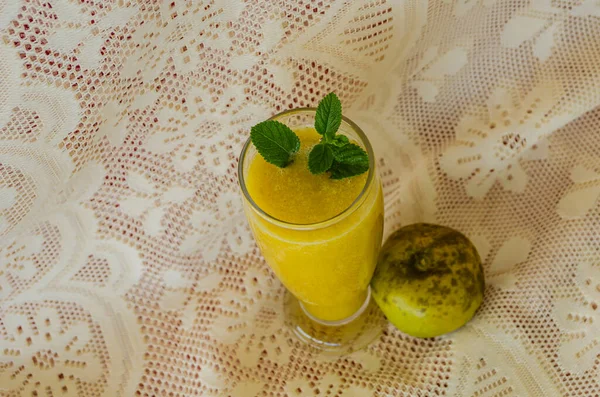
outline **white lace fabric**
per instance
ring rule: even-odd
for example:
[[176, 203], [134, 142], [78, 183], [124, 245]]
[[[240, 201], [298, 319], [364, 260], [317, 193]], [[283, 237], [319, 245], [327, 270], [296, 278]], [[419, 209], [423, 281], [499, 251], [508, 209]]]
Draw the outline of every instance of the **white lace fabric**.
[[[558, 396], [590, 397], [600, 393], [600, 24], [600, 3], [596, 0], [356, 0], [69, 1], [4, 0], [0, 6], [0, 396], [463, 396], [467, 397]], [[236, 168], [239, 153], [252, 125], [288, 107], [314, 106], [329, 91], [336, 91], [344, 104], [344, 113], [364, 129], [375, 147], [384, 185], [387, 235], [400, 226], [423, 220], [460, 229], [475, 242], [483, 259], [488, 284], [483, 305], [471, 323], [449, 335], [429, 340], [410, 338], [391, 327], [367, 349], [339, 359], [310, 354], [282, 324], [283, 288], [267, 267], [253, 241], [240, 204]]]

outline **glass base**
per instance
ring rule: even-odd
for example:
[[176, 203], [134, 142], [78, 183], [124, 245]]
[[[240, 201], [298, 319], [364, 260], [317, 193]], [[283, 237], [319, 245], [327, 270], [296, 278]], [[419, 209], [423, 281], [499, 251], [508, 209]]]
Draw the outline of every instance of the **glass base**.
[[350, 354], [365, 347], [380, 336], [387, 323], [385, 317], [371, 297], [370, 288], [367, 297], [363, 305], [357, 312], [345, 319], [333, 322], [319, 320], [305, 310], [300, 301], [287, 291], [284, 303], [285, 323], [301, 341], [317, 352], [330, 355], [343, 355]]

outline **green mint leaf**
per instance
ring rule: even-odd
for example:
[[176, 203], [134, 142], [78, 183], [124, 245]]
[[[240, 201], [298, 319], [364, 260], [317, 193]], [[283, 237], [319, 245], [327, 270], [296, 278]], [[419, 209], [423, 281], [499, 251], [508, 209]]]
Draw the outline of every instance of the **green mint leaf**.
[[341, 147], [336, 147], [333, 152], [335, 160], [341, 163], [348, 164], [354, 164], [352, 165], [361, 164], [366, 165], [368, 168], [369, 162], [368, 155], [364, 149], [357, 145], [353, 143], [349, 143]]
[[334, 161], [330, 170], [331, 172], [330, 178], [336, 180], [342, 179], [355, 176], [362, 174], [367, 171], [368, 171], [368, 167], [364, 167], [360, 165], [352, 165], [342, 164]]
[[334, 159], [330, 169], [332, 179], [341, 179], [358, 175], [359, 175], [369, 170], [369, 158], [367, 153], [360, 146], [350, 143], [340, 147], [334, 147], [333, 153]]
[[349, 143], [349, 139], [345, 136], [343, 135], [336, 135], [331, 143], [335, 146], [340, 147], [344, 146]]
[[297, 135], [288, 127], [284, 124], [273, 120], [267, 120], [252, 127], [250, 136], [252, 142], [261, 156], [268, 162], [281, 168], [286, 166], [291, 162], [293, 155], [300, 149], [300, 141]]
[[338, 97], [332, 92], [326, 96], [319, 102], [315, 118], [315, 128], [319, 134], [324, 135], [324, 141], [327, 142], [333, 139], [341, 124], [342, 116], [342, 106]]
[[309, 170], [313, 174], [320, 174], [328, 170], [331, 166], [333, 162], [334, 158], [333, 151], [329, 144], [320, 143], [320, 144], [315, 145], [309, 154], [308, 163]]

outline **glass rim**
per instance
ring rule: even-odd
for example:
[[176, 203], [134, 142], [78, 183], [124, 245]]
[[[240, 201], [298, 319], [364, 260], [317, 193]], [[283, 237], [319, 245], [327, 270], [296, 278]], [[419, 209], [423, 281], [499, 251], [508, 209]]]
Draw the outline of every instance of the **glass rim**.
[[[294, 223], [281, 220], [265, 212], [251, 197], [247, 189], [245, 181], [243, 164], [247, 153], [251, 145], [251, 140], [249, 137], [243, 146], [238, 163], [238, 181], [244, 197], [255, 211], [263, 218], [273, 224], [287, 229], [298, 230], [312, 230], [324, 228], [340, 222], [358, 209], [362, 205], [373, 182], [375, 174], [375, 161], [373, 149], [368, 138], [359, 126], [347, 117], [342, 116], [342, 121], [349, 125], [358, 136], [367, 152], [369, 159], [369, 167], [367, 179], [363, 188], [356, 198], [352, 202], [348, 207], [338, 214], [328, 219], [314, 223], [302, 224]], [[316, 108], [312, 107], [302, 107], [283, 111], [272, 116], [267, 120], [275, 120], [283, 116], [296, 113], [309, 112], [316, 112]]]

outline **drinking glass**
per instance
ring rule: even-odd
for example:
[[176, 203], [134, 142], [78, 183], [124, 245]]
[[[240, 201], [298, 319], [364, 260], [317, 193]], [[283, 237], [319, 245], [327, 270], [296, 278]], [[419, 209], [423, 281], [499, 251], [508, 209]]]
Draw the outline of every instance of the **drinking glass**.
[[[373, 150], [369, 141], [363, 131], [349, 119], [343, 118], [338, 134], [346, 135], [350, 140], [363, 147], [369, 156], [369, 168], [365, 186], [349, 207], [332, 218], [309, 224], [294, 224], [275, 218], [260, 208], [250, 195], [246, 186], [249, 167], [257, 152], [249, 139], [244, 146], [239, 161], [238, 177], [243, 195], [244, 210], [256, 241], [267, 263], [292, 296], [287, 296], [284, 306], [286, 321], [298, 337], [315, 348], [334, 353], [348, 353], [364, 346], [377, 336], [382, 326], [382, 316], [371, 300], [369, 283], [375, 268], [382, 240], [383, 226], [383, 197], [380, 179], [376, 168]], [[271, 118], [285, 124], [293, 130], [313, 126], [316, 108], [303, 108], [283, 112]]]

